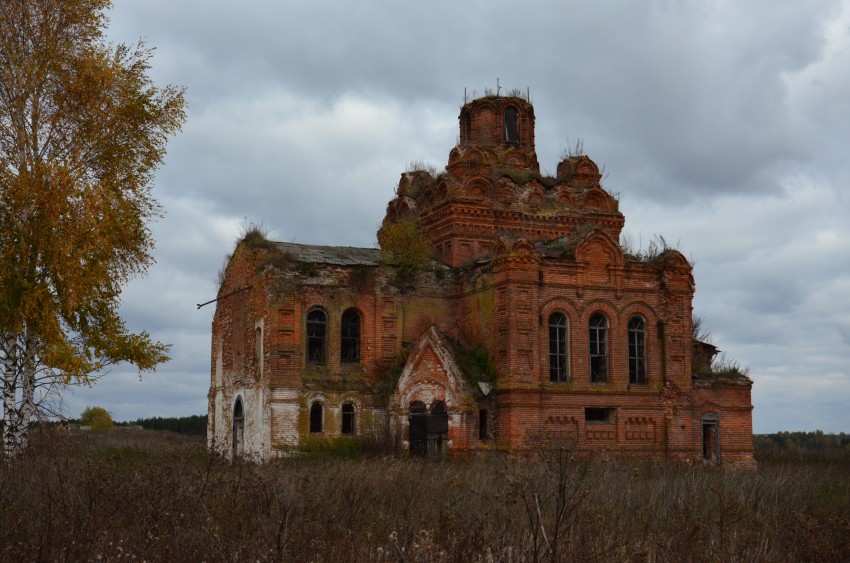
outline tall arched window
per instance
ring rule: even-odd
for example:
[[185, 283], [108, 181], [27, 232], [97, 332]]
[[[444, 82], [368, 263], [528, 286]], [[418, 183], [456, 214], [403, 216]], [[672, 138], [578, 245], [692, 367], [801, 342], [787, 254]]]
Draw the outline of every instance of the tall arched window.
[[343, 313], [341, 323], [341, 361], [344, 363], [355, 363], [360, 361], [360, 317], [358, 313], [355, 309], [348, 309]]
[[628, 326], [629, 373], [629, 384], [647, 384], [646, 344], [646, 324], [644, 319], [639, 316], [634, 316], [629, 319]]
[[342, 434], [355, 434], [355, 407], [353, 403], [347, 402], [342, 405], [342, 426], [341, 430]]
[[243, 454], [244, 448], [244, 412], [242, 399], [240, 395], [236, 400], [234, 406], [233, 415], [232, 444], [233, 458], [239, 457]]
[[316, 308], [308, 312], [306, 323], [307, 337], [307, 358], [308, 362], [322, 364], [326, 363], [327, 353], [327, 317], [325, 313], [322, 309]]
[[461, 116], [462, 137], [461, 140], [462, 143], [467, 143], [471, 142], [472, 130], [472, 124], [471, 115], [468, 111], [464, 111]]
[[504, 140], [506, 143], [517, 144], [519, 143], [519, 132], [518, 113], [515, 107], [509, 107], [505, 109], [503, 117], [504, 119]]
[[310, 412], [310, 433], [319, 433], [323, 432], [323, 421], [324, 415], [323, 410], [323, 406], [321, 402], [316, 401], [311, 405]]
[[590, 317], [589, 324], [589, 348], [590, 362], [590, 379], [591, 383], [605, 383], [609, 382], [608, 367], [608, 322], [606, 317], [601, 313], [595, 313]]
[[568, 324], [566, 316], [560, 312], [556, 312], [550, 315], [548, 323], [549, 337], [549, 361], [550, 381], [555, 382], [568, 382]]

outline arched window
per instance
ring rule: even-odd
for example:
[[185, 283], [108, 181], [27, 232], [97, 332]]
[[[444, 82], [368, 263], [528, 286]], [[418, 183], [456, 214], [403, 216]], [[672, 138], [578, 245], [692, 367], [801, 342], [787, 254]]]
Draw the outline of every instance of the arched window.
[[358, 313], [355, 309], [348, 309], [343, 313], [341, 323], [341, 361], [344, 363], [355, 363], [360, 361], [360, 317]]
[[472, 130], [472, 122], [471, 115], [468, 111], [464, 111], [461, 116], [462, 135], [461, 142], [463, 143], [467, 143], [471, 142]]
[[342, 426], [341, 430], [342, 434], [355, 434], [355, 407], [353, 403], [347, 402], [342, 405]]
[[589, 324], [589, 344], [590, 366], [590, 379], [591, 383], [605, 383], [609, 382], [608, 369], [608, 322], [606, 317], [601, 313], [595, 313], [590, 317]]
[[568, 382], [568, 324], [566, 316], [560, 312], [556, 312], [550, 315], [548, 323], [549, 335], [549, 361], [550, 381], [555, 382]]
[[519, 132], [518, 113], [515, 107], [507, 107], [504, 112], [504, 140], [506, 143], [517, 144], [519, 143]]
[[323, 421], [324, 415], [323, 410], [323, 406], [321, 402], [316, 401], [311, 405], [310, 412], [310, 433], [319, 433], [323, 432]]
[[646, 324], [644, 319], [639, 316], [634, 316], [629, 319], [628, 326], [629, 379], [629, 383], [641, 385], [647, 383], [646, 342]]
[[306, 324], [307, 334], [307, 358], [308, 362], [322, 364], [326, 363], [327, 353], [327, 317], [324, 311], [318, 308], [314, 308], [308, 312]]
[[243, 404], [241, 396], [238, 396], [235, 401], [233, 413], [232, 445], [233, 455], [234, 458], [239, 457], [243, 454], [244, 448], [244, 415]]

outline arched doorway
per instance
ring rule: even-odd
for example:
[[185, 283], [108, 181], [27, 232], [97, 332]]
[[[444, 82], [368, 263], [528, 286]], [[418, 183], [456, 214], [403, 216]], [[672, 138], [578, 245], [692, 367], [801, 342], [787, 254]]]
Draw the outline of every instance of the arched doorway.
[[411, 401], [409, 409], [409, 432], [410, 454], [418, 456], [432, 456], [439, 457], [445, 453], [448, 440], [448, 416], [445, 401], [436, 400], [430, 405], [430, 409], [421, 401]]
[[719, 463], [720, 459], [719, 422], [719, 417], [713, 413], [708, 413], [702, 416], [702, 457], [705, 462], [715, 464]]
[[234, 458], [241, 457], [244, 451], [244, 412], [242, 399], [240, 395], [236, 400], [234, 405], [233, 416], [232, 443], [233, 455]]

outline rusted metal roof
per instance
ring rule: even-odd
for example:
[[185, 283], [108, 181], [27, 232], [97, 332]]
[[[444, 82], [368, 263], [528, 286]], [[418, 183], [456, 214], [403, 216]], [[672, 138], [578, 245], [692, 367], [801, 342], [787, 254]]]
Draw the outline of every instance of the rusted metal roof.
[[379, 262], [380, 249], [337, 246], [325, 246], [278, 242], [276, 246], [281, 252], [289, 254], [297, 261], [309, 263], [340, 265], [351, 265], [377, 266]]

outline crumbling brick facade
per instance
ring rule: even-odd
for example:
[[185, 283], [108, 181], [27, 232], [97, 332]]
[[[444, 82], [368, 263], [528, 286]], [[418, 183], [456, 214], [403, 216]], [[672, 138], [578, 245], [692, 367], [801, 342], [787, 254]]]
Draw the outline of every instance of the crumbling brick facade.
[[586, 156], [568, 156], [558, 165], [556, 178], [541, 176], [535, 150], [533, 106], [519, 97], [483, 97], [462, 106], [459, 139], [442, 174], [419, 171], [403, 173], [394, 199], [389, 203], [381, 231], [401, 222], [412, 222], [430, 249], [432, 262], [402, 284], [396, 267], [376, 249], [273, 243], [254, 232], [236, 247], [220, 289], [213, 326], [209, 445], [225, 454], [267, 459], [313, 440], [344, 435], [396, 442], [415, 453], [469, 453], [485, 450], [528, 452], [542, 442], [559, 441], [581, 452], [609, 451], [626, 456], [708, 461], [752, 468], [751, 381], [741, 374], [719, 376], [704, 368], [715, 350], [692, 339], [693, 276], [690, 264], [678, 251], [661, 248], [655, 256], [626, 256], [618, 241], [624, 222], [617, 200], [602, 188], [598, 167]]

